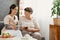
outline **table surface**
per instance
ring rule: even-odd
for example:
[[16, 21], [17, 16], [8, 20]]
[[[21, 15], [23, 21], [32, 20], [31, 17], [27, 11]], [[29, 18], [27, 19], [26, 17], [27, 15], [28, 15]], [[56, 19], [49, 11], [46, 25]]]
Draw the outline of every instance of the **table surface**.
[[15, 38], [0, 38], [0, 40], [38, 40], [34, 38], [30, 38], [20, 37], [22, 38], [18, 37], [13, 37]]
[[[2, 38], [0, 37], [0, 40], [38, 40], [34, 38], [30, 38], [29, 36], [27, 39], [26, 37], [20, 37], [20, 36], [19, 37], [13, 37], [13, 38]], [[5, 29], [3, 29], [1, 34], [5, 31]], [[14, 31], [11, 31], [11, 32], [14, 32]], [[14, 33], [12, 35], [14, 35]], [[1, 35], [0, 35], [1, 36]]]

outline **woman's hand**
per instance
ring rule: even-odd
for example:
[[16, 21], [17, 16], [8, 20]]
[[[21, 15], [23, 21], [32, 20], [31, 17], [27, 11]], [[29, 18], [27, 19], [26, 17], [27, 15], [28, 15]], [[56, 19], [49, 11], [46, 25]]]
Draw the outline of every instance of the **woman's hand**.
[[33, 32], [39, 32], [41, 30], [37, 29], [32, 29]]
[[12, 26], [12, 29], [15, 30], [16, 30], [16, 26]]
[[27, 30], [29, 28], [27, 27], [20, 27], [20, 30]]
[[13, 27], [14, 30], [16, 30], [16, 27]]
[[20, 27], [20, 30], [25, 30], [25, 27]]
[[37, 29], [26, 29], [26, 31], [31, 32], [39, 32], [41, 30]]

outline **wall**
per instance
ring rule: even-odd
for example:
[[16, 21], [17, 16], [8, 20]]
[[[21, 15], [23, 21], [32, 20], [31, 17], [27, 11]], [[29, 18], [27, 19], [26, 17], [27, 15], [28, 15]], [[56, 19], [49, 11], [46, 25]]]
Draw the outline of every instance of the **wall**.
[[[51, 9], [53, 0], [24, 0], [25, 4], [24, 3], [24, 7], [28, 7], [28, 6], [33, 8], [33, 12], [34, 10], [33, 15], [35, 17], [36, 17], [40, 25], [40, 28], [42, 36], [44, 36], [46, 40], [49, 40], [49, 25], [52, 24], [53, 24], [53, 20], [51, 16]], [[29, 2], [29, 3], [28, 4], [28, 2]]]
[[40, 24], [41, 32], [42, 36], [44, 36], [46, 40], [49, 40], [49, 25], [54, 23], [53, 22], [53, 21], [51, 17], [51, 9], [53, 0], [35, 0], [37, 1], [33, 0], [33, 5], [32, 5], [34, 9], [34, 14], [33, 14], [38, 20]]
[[9, 13], [9, 8], [11, 4], [17, 4], [17, 1], [15, 0], [0, 0], [0, 21], [3, 21], [4, 17]]

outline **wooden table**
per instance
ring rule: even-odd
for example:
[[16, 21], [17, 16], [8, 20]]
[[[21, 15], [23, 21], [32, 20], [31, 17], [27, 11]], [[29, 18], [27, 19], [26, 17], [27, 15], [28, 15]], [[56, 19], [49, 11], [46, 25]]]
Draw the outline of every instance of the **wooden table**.
[[49, 40], [60, 40], [60, 26], [52, 25], [50, 25], [50, 29], [49, 36]]

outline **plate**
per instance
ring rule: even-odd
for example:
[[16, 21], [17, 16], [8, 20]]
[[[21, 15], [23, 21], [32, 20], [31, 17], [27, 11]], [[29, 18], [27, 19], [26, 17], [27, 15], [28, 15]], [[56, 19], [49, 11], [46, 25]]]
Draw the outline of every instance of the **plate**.
[[[12, 37], [8, 37], [10, 38], [14, 38], [16, 36], [10, 36]], [[1, 34], [0, 37], [1, 38], [3, 38]]]

